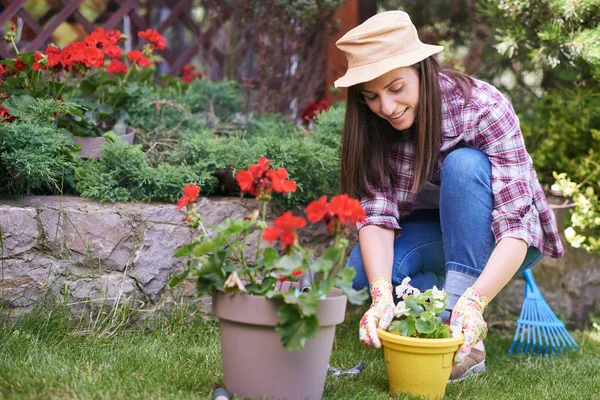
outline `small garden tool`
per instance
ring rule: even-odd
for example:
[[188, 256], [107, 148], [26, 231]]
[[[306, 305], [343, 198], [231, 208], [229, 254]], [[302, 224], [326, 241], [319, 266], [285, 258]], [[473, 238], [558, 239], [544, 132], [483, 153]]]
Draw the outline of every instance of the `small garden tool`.
[[520, 316], [517, 322], [517, 326], [514, 338], [508, 353], [517, 355], [521, 350], [525, 354], [535, 354], [539, 355], [558, 354], [564, 353], [568, 350], [576, 350], [578, 347], [574, 339], [566, 329], [564, 323], [559, 320], [545, 300], [535, 282], [532, 272], [529, 268], [523, 272], [526, 283], [524, 300]]
[[364, 369], [365, 364], [363, 360], [359, 360], [361, 361], [355, 366], [354, 367], [347, 370], [343, 370], [339, 368], [334, 367], [330, 365], [328, 366], [328, 370], [333, 373], [331, 375], [335, 377], [338, 377], [342, 375], [356, 376], [357, 375]]

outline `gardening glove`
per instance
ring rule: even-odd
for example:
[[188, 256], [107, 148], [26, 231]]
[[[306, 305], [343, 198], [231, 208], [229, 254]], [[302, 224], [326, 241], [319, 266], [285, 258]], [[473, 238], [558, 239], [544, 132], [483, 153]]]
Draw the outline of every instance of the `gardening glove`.
[[363, 316], [360, 322], [359, 329], [359, 340], [365, 344], [377, 348], [381, 348], [381, 343], [377, 335], [377, 328], [387, 329], [393, 318], [394, 303], [391, 284], [387, 279], [379, 278], [372, 281], [370, 285], [370, 291], [372, 299], [372, 303], [370, 308]]
[[484, 293], [475, 287], [469, 287], [462, 295], [457, 302], [453, 310], [450, 320], [450, 328], [454, 337], [459, 336], [462, 332], [464, 335], [464, 341], [456, 353], [454, 359], [455, 364], [461, 364], [465, 358], [470, 352], [473, 345], [484, 339], [487, 333], [487, 325], [483, 318], [482, 314], [488, 303], [488, 301]]

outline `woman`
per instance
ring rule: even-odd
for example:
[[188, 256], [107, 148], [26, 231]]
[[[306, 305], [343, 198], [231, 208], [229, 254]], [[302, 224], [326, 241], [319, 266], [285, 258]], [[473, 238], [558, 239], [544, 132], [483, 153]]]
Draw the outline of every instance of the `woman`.
[[535, 265], [543, 256], [562, 257], [563, 251], [554, 216], [549, 207], [524, 144], [517, 117], [509, 101], [493, 86], [457, 72], [442, 69], [432, 56], [444, 48], [421, 43], [408, 15], [400, 10], [378, 14], [345, 34], [336, 44], [347, 55], [348, 67], [346, 74], [335, 82], [335, 87], [349, 87], [342, 143], [341, 191], [359, 197], [367, 215], [364, 223], [359, 224], [359, 243], [351, 254], [347, 265], [357, 270], [353, 286], [358, 289], [369, 286], [373, 303], [360, 321], [359, 337], [365, 344], [380, 347], [376, 327], [387, 328], [393, 316], [394, 301], [392, 288], [409, 276], [413, 285], [422, 290], [437, 286], [451, 293], [450, 305], [442, 317], [449, 321], [453, 334], [464, 333], [465, 339], [456, 356], [451, 378], [455, 380], [485, 370], [485, 351], [481, 342], [488, 330], [482, 314], [487, 305], [517, 272]]

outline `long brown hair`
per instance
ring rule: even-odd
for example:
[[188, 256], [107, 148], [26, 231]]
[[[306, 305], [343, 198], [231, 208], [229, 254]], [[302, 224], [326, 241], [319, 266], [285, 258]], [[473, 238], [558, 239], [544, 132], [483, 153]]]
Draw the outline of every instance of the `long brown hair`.
[[[342, 135], [340, 191], [359, 198], [372, 195], [369, 186], [381, 190], [390, 184], [394, 166], [390, 163], [389, 150], [390, 144], [399, 138], [398, 132], [388, 122], [371, 111], [363, 100], [360, 84], [348, 87], [345, 121]], [[429, 57], [414, 65], [419, 75], [420, 94], [415, 121], [407, 133], [413, 137], [415, 148], [414, 180], [412, 190], [416, 193], [436, 171], [442, 137], [442, 127], [441, 112], [442, 96], [439, 84], [439, 74], [442, 73], [455, 82], [463, 93], [466, 105], [470, 97], [473, 84], [472, 78], [456, 71], [443, 69], [433, 57]]]

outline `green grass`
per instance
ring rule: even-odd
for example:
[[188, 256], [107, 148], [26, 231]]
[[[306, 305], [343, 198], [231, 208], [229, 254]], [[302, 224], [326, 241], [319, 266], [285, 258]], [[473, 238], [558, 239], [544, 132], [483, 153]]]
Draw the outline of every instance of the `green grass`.
[[[188, 324], [180, 314], [158, 317], [152, 321], [153, 329], [127, 328], [112, 329], [106, 324], [96, 324], [90, 333], [90, 324], [74, 323], [58, 310], [39, 310], [20, 319], [10, 326], [0, 325], [0, 399], [209, 399], [214, 385], [222, 383], [218, 326], [214, 320], [198, 318]], [[505, 354], [511, 342], [510, 332], [491, 331], [486, 342], [488, 353], [487, 372], [469, 380], [449, 385], [446, 392], [447, 399], [600, 399], [600, 334], [596, 332], [578, 332], [574, 335], [580, 346], [579, 352], [557, 357], [546, 358], [521, 356], [516, 358]], [[331, 364], [337, 367], [350, 368], [363, 359], [367, 365], [358, 377], [327, 377], [324, 399], [402, 399], [410, 397], [389, 394], [382, 351], [367, 348], [357, 341], [357, 328], [362, 309], [350, 307], [345, 323], [338, 327]]]

